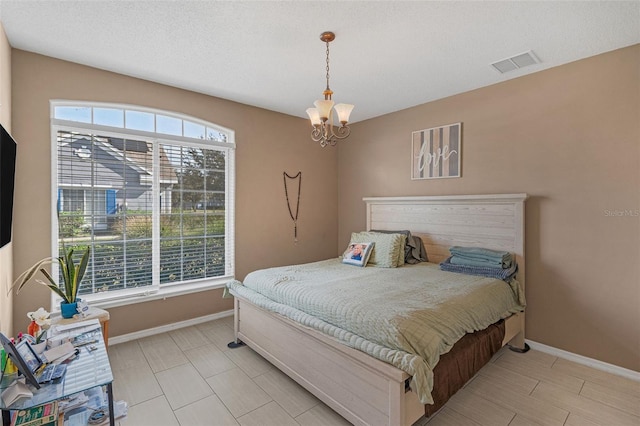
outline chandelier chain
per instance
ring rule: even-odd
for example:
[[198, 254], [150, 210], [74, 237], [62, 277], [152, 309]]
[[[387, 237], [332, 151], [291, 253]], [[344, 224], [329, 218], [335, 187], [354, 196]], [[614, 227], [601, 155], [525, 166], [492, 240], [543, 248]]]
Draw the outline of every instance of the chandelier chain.
[[327, 88], [328, 92], [330, 90], [329, 85], [329, 77], [330, 79], [329, 70], [329, 43], [327, 40], [326, 45], [326, 74]]

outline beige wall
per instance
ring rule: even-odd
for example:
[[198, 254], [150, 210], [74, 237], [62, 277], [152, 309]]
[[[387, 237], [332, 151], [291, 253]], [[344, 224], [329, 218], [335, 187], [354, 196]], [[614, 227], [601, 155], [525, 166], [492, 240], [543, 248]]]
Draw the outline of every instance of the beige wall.
[[[20, 144], [20, 156], [18, 160], [14, 232], [14, 271], [21, 272], [37, 260], [50, 254], [51, 238], [51, 146], [49, 112], [49, 99], [65, 99], [134, 104], [187, 114], [235, 130], [236, 142], [237, 193], [236, 210], [236, 277], [241, 280], [248, 272], [263, 267], [319, 260], [334, 256], [337, 243], [337, 149], [323, 149], [309, 140], [310, 128], [305, 120], [204, 95], [128, 77], [14, 49], [12, 62], [14, 135]], [[232, 308], [232, 299], [221, 299], [221, 289], [162, 300], [110, 309], [111, 317], [110, 335], [114, 336], [213, 313]], [[283, 186], [282, 171], [292, 174], [303, 171], [303, 179], [299, 223], [299, 244], [293, 244], [293, 226], [287, 210]], [[49, 290], [33, 285], [14, 298], [14, 318], [17, 330], [26, 327], [26, 312], [41, 306], [49, 306]]]
[[[12, 283], [12, 261], [13, 243], [9, 243], [0, 249], [0, 332], [8, 335], [12, 335], [12, 307], [11, 298], [8, 294], [9, 287]], [[0, 123], [4, 126], [7, 131], [11, 132], [11, 49], [1, 23], [0, 24]]]
[[[527, 295], [528, 299], [527, 334], [528, 339], [640, 371], [640, 217], [607, 215], [605, 211], [640, 210], [640, 113], [639, 96], [640, 46], [634, 46], [356, 124], [349, 139], [334, 149], [322, 149], [310, 142], [305, 120], [20, 51], [12, 50], [13, 133], [20, 144], [14, 228], [14, 269], [19, 272], [50, 252], [50, 159], [49, 100], [54, 98], [130, 103], [189, 114], [236, 130], [237, 147], [237, 278], [242, 279], [249, 271], [266, 266], [303, 262], [335, 256], [347, 244], [350, 232], [364, 228], [364, 196], [464, 194], [527, 192]], [[463, 121], [463, 178], [456, 179], [413, 181], [409, 180], [411, 131]], [[230, 309], [230, 301], [220, 299], [220, 290], [112, 309], [112, 336]], [[292, 244], [292, 229], [282, 191], [282, 171], [292, 174], [302, 169], [304, 177], [299, 228], [300, 244]], [[49, 303], [49, 291], [33, 287], [15, 298], [15, 320], [17, 328], [26, 326], [25, 312]], [[5, 87], [6, 75], [0, 81]]]
[[[469, 194], [527, 192], [530, 197], [526, 206], [527, 339], [638, 371], [640, 364], [640, 44], [356, 124], [349, 139], [339, 147], [339, 225], [338, 250], [346, 246], [351, 232], [363, 229], [365, 224], [364, 196]], [[410, 181], [410, 132], [462, 121], [462, 178]], [[630, 216], [612, 216], [608, 211], [630, 211]]]

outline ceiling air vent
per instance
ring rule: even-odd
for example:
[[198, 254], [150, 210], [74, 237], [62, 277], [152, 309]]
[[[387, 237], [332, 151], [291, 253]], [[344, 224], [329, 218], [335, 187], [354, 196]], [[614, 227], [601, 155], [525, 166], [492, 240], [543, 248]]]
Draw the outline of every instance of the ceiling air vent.
[[514, 56], [491, 64], [496, 70], [503, 74], [512, 71], [528, 66], [535, 64], [540, 63], [539, 59], [535, 55], [531, 49], [530, 51], [520, 54]]

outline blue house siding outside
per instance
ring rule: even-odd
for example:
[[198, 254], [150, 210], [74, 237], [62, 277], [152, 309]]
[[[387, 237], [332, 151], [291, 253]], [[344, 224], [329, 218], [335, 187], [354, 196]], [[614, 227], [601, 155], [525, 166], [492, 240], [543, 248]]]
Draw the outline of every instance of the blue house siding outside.
[[[152, 153], [150, 144], [142, 141], [127, 141], [115, 138], [92, 137], [84, 135], [74, 135], [58, 139], [58, 196], [57, 207], [59, 212], [76, 213], [85, 218], [85, 226], [90, 226], [96, 231], [103, 231], [107, 229], [110, 222], [121, 209], [148, 211], [152, 210]], [[162, 207], [163, 211], [171, 210], [171, 186], [178, 181], [174, 173], [172, 178], [166, 179], [161, 188], [164, 203]], [[93, 223], [87, 223], [88, 218], [93, 216]]]

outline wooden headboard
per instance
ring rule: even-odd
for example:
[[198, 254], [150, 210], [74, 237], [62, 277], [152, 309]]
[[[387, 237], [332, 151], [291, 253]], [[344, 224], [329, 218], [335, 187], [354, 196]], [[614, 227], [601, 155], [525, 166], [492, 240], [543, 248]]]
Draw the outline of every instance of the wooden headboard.
[[456, 245], [462, 246], [481, 247], [515, 253], [519, 268], [518, 279], [524, 286], [525, 256], [525, 241], [524, 203], [528, 194], [511, 194], [452, 196], [373, 197], [362, 198], [366, 203], [367, 230], [375, 229], [386, 230], [407, 230], [423, 239], [427, 253], [430, 262], [438, 263], [449, 256], [449, 247]]

